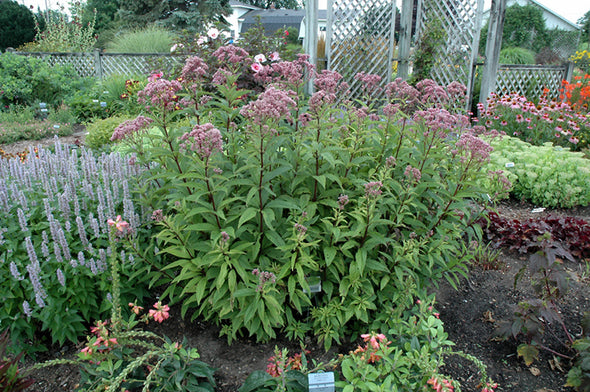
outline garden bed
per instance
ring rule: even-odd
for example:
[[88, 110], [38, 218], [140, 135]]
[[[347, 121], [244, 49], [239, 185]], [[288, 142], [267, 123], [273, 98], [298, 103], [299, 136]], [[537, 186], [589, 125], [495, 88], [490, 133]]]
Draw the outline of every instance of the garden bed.
[[[562, 359], [558, 364], [555, 355], [542, 351], [539, 360], [527, 367], [517, 353], [518, 341], [500, 341], [493, 336], [500, 322], [509, 320], [513, 305], [531, 294], [530, 283], [525, 278], [514, 288], [514, 276], [527, 262], [529, 255], [521, 255], [514, 251], [504, 250], [498, 258], [500, 269], [486, 271], [477, 265], [472, 268], [467, 279], [462, 279], [457, 291], [444, 282], [437, 290], [437, 302], [435, 306], [440, 313], [450, 340], [456, 343], [456, 348], [479, 358], [488, 368], [489, 375], [499, 384], [498, 391], [539, 392], [571, 390], [564, 387], [570, 362]], [[265, 369], [269, 358], [273, 356], [275, 346], [289, 348], [291, 352], [298, 352], [299, 345], [282, 338], [262, 344], [250, 339], [240, 339], [228, 346], [226, 339], [219, 337], [219, 327], [199, 320], [192, 322], [181, 319], [179, 306], [171, 309], [171, 319], [161, 324], [150, 323], [146, 329], [168, 336], [174, 341], [181, 341], [185, 336], [190, 346], [197, 348], [204, 362], [216, 368], [217, 391], [237, 391], [251, 372]], [[583, 263], [566, 262], [565, 267], [571, 279], [571, 292], [561, 304], [562, 312], [574, 337], [579, 337], [579, 327], [583, 312], [590, 310], [590, 277]], [[74, 390], [79, 381], [79, 373], [75, 367], [66, 365], [38, 370], [31, 374], [36, 382], [30, 390], [39, 391]], [[499, 216], [521, 220], [549, 215], [572, 216], [588, 219], [590, 212], [589, 208], [546, 210], [542, 212], [532, 212], [535, 206], [508, 200], [498, 207]], [[476, 367], [459, 357], [453, 356], [447, 359], [443, 372], [461, 382], [464, 391], [479, 391]], [[337, 354], [344, 354], [357, 347], [358, 342], [345, 342], [341, 345], [333, 347], [328, 353], [312, 339], [307, 339], [306, 346], [311, 352], [307, 357], [320, 361], [327, 362]], [[51, 347], [47, 353], [38, 354], [37, 361], [61, 358], [74, 358], [83, 346], [83, 342], [75, 346], [67, 343], [64, 347]], [[1, 147], [7, 152], [16, 153], [29, 146], [47, 146], [53, 143], [53, 139], [45, 139]], [[566, 336], [547, 334], [547, 345], [563, 353], [572, 354], [562, 345]], [[85, 133], [80, 130], [72, 136], [59, 139], [65, 143], [81, 143]], [[35, 362], [29, 358], [26, 363], [30, 365]]]

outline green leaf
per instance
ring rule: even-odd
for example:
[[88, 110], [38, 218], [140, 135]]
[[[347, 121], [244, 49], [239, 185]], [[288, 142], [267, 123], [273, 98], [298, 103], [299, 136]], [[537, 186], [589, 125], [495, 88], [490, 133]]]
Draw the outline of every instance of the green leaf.
[[335, 257], [336, 253], [337, 253], [337, 249], [333, 247], [329, 247], [324, 249], [324, 254], [326, 266], [330, 266]]
[[256, 370], [250, 374], [242, 386], [237, 392], [250, 392], [255, 391], [259, 388], [264, 386], [268, 381], [272, 379], [270, 375], [264, 371]]
[[239, 220], [238, 227], [238, 228], [242, 226], [242, 225], [250, 220], [256, 216], [258, 212], [258, 210], [252, 207], [248, 207], [242, 214]]
[[318, 176], [313, 176], [314, 179], [325, 189], [326, 180], [326, 176], [324, 175], [320, 175]]

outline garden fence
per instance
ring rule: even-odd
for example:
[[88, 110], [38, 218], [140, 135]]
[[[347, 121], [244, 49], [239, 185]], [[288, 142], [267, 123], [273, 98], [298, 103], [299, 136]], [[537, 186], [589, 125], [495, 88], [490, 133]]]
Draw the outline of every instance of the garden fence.
[[73, 67], [81, 77], [95, 77], [99, 79], [105, 78], [113, 74], [134, 75], [149, 75], [152, 71], [160, 69], [168, 69], [182, 64], [185, 58], [184, 56], [161, 53], [148, 53], [144, 54], [126, 53], [106, 53], [96, 50], [94, 52], [82, 53], [57, 53], [35, 52], [21, 52], [11, 51], [17, 54], [41, 59], [52, 65], [69, 65]]
[[499, 65], [497, 75], [495, 92], [499, 95], [509, 94], [514, 92], [527, 97], [529, 100], [536, 101], [547, 91], [548, 98], [560, 99], [559, 98], [563, 80], [571, 80], [573, 69], [573, 63], [567, 63], [558, 66], [544, 65], [511, 65], [503, 64]]

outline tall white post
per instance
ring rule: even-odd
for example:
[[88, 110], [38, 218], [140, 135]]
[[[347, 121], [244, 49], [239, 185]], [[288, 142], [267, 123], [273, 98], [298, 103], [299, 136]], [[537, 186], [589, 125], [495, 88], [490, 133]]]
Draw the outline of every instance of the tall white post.
[[[305, 0], [305, 28], [304, 49], [306, 54], [309, 55], [309, 62], [317, 66], [317, 54], [318, 32], [318, 0]], [[306, 90], [307, 94], [313, 94], [313, 82], [309, 81]]]

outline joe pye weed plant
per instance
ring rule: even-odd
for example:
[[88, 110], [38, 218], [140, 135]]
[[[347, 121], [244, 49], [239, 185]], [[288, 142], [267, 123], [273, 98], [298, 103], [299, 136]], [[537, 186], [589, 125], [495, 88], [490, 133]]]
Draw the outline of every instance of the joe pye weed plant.
[[[465, 115], [453, 113], [431, 102], [451, 102], [459, 90], [426, 81], [417, 90], [399, 80], [386, 87], [387, 101], [383, 108], [372, 101], [355, 101], [347, 95], [347, 86], [336, 72], [315, 73], [303, 55], [291, 62], [258, 63], [246, 52], [232, 45], [218, 48], [212, 56], [225, 59], [225, 67], [215, 72], [198, 56], [188, 59], [179, 80], [154, 79], [137, 95], [146, 108], [144, 115], [122, 124], [112, 136], [135, 148], [137, 164], [144, 166], [144, 203], [155, 213], [161, 252], [175, 258], [165, 269], [176, 275], [163, 296], [182, 304], [183, 315], [189, 311], [220, 324], [229, 341], [246, 334], [265, 342], [281, 330], [295, 340], [313, 332], [326, 348], [348, 335], [357, 336], [362, 329], [381, 330], [390, 326], [392, 310], [399, 318], [427, 286], [445, 277], [455, 284], [458, 274], [464, 274], [469, 256], [463, 241], [481, 237], [467, 200], [477, 200], [480, 191], [475, 184], [492, 148], [472, 132]], [[265, 89], [258, 96], [234, 84], [240, 72], [250, 72]], [[301, 89], [308, 77], [313, 78], [317, 91], [307, 100]], [[379, 78], [363, 76], [368, 91], [378, 87]], [[321, 293], [311, 294], [310, 282], [321, 282]], [[179, 126], [181, 119], [190, 120], [190, 127]], [[158, 127], [161, 137], [147, 130]], [[253, 64], [247, 70], [237, 64]]]

